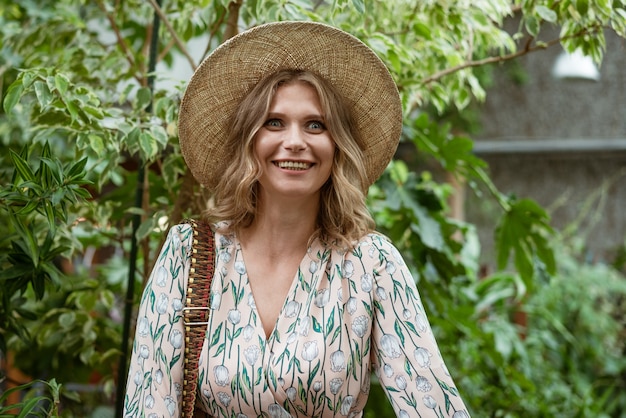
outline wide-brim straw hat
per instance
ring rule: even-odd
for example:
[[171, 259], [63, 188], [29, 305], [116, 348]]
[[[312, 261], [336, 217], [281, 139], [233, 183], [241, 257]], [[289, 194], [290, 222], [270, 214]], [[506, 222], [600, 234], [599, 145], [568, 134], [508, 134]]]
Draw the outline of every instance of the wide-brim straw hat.
[[396, 151], [402, 128], [402, 109], [397, 87], [386, 66], [374, 52], [357, 38], [339, 29], [321, 23], [285, 21], [261, 25], [241, 33], [225, 42], [213, 51], [198, 67], [190, 80], [183, 97], [179, 115], [179, 135], [182, 154], [190, 170], [199, 183], [210, 189], [215, 187], [232, 157], [226, 154], [228, 130], [238, 105], [258, 82], [277, 71], [286, 69], [307, 70], [329, 81], [340, 94], [354, 119], [362, 142], [361, 146], [365, 157], [367, 178], [370, 185], [381, 175]]

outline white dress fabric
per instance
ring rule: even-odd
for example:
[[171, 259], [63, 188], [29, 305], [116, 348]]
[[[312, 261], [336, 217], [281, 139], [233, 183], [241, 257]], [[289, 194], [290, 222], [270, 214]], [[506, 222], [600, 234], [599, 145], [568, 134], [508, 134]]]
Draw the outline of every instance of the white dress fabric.
[[[223, 234], [218, 230], [216, 234], [216, 268], [211, 290], [211, 312], [199, 366], [199, 407], [213, 417], [361, 417], [369, 394], [371, 371], [375, 372], [398, 417], [469, 417], [467, 410], [443, 362], [422, 305], [414, 280], [397, 249], [384, 236], [374, 233], [363, 237], [352, 251], [345, 253], [326, 248], [317, 239], [309, 248], [299, 267], [270, 337], [266, 338], [247, 276], [240, 244], [236, 236]], [[182, 311], [190, 264], [192, 230], [189, 225], [178, 225], [171, 228], [141, 299], [128, 379], [124, 410], [124, 417], [180, 417], [184, 339]], [[266, 278], [267, 285], [271, 286], [272, 278]]]

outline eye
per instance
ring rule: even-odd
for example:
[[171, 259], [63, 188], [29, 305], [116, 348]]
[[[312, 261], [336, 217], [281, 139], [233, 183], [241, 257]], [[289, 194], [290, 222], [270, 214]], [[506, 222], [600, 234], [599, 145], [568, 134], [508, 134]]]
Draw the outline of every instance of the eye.
[[278, 119], [274, 119], [268, 119], [264, 124], [265, 127], [270, 128], [278, 128], [282, 127], [282, 122]]
[[326, 129], [325, 125], [320, 121], [314, 121], [316, 120], [308, 122], [307, 127], [309, 129], [313, 131], [325, 131]]

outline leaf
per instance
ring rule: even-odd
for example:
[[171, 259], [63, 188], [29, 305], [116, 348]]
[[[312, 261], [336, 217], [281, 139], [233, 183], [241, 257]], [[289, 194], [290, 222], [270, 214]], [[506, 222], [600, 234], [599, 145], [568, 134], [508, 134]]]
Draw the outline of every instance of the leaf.
[[499, 269], [505, 268], [508, 263], [510, 252], [513, 246], [515, 238], [510, 225], [510, 222], [508, 214], [507, 212], [500, 220], [496, 228], [497, 258], [496, 262]]
[[24, 263], [20, 263], [20, 264], [9, 267], [0, 271], [0, 282], [13, 279], [24, 276], [32, 274], [33, 270], [31, 265], [25, 265]]
[[539, 21], [533, 16], [527, 16], [525, 22], [525, 26], [527, 31], [531, 36], [535, 37], [538, 35], [539, 31]]
[[68, 246], [63, 246], [63, 245], [52, 249], [45, 254], [45, 257], [42, 257], [47, 261], [53, 261], [56, 257], [61, 255], [66, 252], [68, 252], [73, 249], [72, 248]]
[[[35, 174], [38, 178], [39, 182], [46, 191], [49, 190], [52, 184], [52, 176], [49, 167], [44, 162], [40, 161], [39, 167]], [[51, 154], [50, 147], [48, 142], [46, 142], [42, 151], [42, 159], [50, 158]]]
[[334, 328], [334, 326], [335, 308], [334, 307], [329, 316], [329, 318], [326, 324], [326, 327], [324, 335], [330, 335], [330, 334]]
[[100, 156], [104, 154], [105, 148], [104, 141], [100, 135], [93, 134], [89, 134], [88, 136], [89, 142], [91, 148], [94, 152], [95, 154]]
[[157, 144], [154, 138], [149, 133], [142, 132], [139, 136], [139, 142], [140, 148], [144, 154], [146, 160], [150, 160], [157, 154], [158, 150]]
[[138, 90], [137, 95], [137, 101], [136, 105], [138, 109], [143, 109], [148, 106], [151, 102], [152, 98], [152, 94], [149, 88], [145, 87], [142, 87]]
[[181, 356], [179, 353], [178, 355], [174, 356], [170, 362], [169, 366], [171, 370], [172, 369], [176, 363], [177, 363]]
[[432, 218], [424, 208], [422, 208], [413, 195], [409, 194], [407, 189], [400, 187], [397, 190], [397, 194], [400, 199], [401, 205], [411, 210], [411, 215], [413, 215], [416, 222], [411, 222], [411, 229], [418, 233], [423, 243], [427, 246], [434, 249], [441, 250], [445, 244], [445, 241], [441, 232], [441, 226], [436, 220]]
[[21, 219], [16, 217], [10, 212], [10, 217], [12, 225], [14, 226], [21, 239], [22, 240], [13, 241], [14, 244], [19, 246], [30, 259], [34, 267], [38, 267], [39, 255], [38, 246], [30, 225], [28, 227], [24, 225]]
[[70, 312], [66, 312], [60, 315], [58, 319], [58, 321], [62, 328], [66, 330], [68, 330], [73, 327], [76, 321], [76, 313], [71, 311]]
[[247, 368], [244, 368], [242, 375], [242, 378], [243, 384], [248, 391], [248, 392], [252, 392], [252, 385], [251, 380], [248, 373]]
[[44, 209], [48, 222], [49, 229], [51, 234], [54, 235], [54, 234], [56, 230], [56, 222], [55, 211], [50, 201], [47, 200], [43, 202]]
[[18, 174], [23, 180], [28, 181], [35, 181], [35, 177], [33, 172], [31, 168], [26, 161], [12, 150], [10, 150], [10, 155], [14, 165]]
[[396, 320], [394, 323], [394, 330], [396, 334], [400, 340], [400, 345], [403, 346], [404, 346], [405, 342], [405, 338], [404, 334], [400, 325], [400, 323], [396, 318]]
[[537, 5], [535, 9], [535, 10], [540, 17], [544, 20], [552, 23], [556, 22], [557, 18], [557, 13], [545, 6], [541, 5]]
[[68, 78], [64, 75], [59, 73], [54, 76], [54, 80], [55, 86], [61, 95], [64, 96], [68, 89], [69, 83], [70, 83]]
[[57, 185], [61, 185], [63, 182], [62, 178], [63, 176], [63, 170], [58, 160], [53, 160], [49, 158], [42, 158], [41, 161], [48, 167], [48, 171], [52, 176], [56, 182]]
[[588, 12], [589, 8], [589, 1], [587, 0], [575, 0], [575, 8], [577, 12], [578, 12], [580, 16], [586, 16]]
[[411, 379], [412, 377], [412, 372], [413, 366], [407, 357], [406, 359], [405, 357], [404, 366], [404, 370]]
[[312, 327], [314, 331], [318, 333], [322, 333], [322, 326], [315, 316], [312, 317], [313, 322]]
[[43, 109], [47, 107], [52, 101], [54, 97], [48, 88], [47, 84], [42, 81], [38, 80], [39, 81], [35, 81], [34, 86], [35, 93], [40, 106]]
[[402, 161], [392, 161], [389, 167], [390, 177], [391, 175], [392, 180], [398, 184], [403, 184], [407, 181], [409, 173], [408, 166]]
[[529, 199], [523, 199], [511, 203], [510, 209], [504, 214], [496, 230], [496, 239], [498, 251], [497, 262], [500, 269], [506, 267], [511, 251], [513, 251], [515, 266], [527, 286], [531, 288], [534, 271], [534, 256], [540, 257], [545, 262], [548, 269], [552, 271], [555, 267], [552, 251], [548, 246], [543, 235], [550, 235], [553, 231], [548, 224], [549, 218], [546, 212], [535, 202]]
[[167, 145], [168, 141], [168, 135], [164, 128], [162, 126], [158, 125], [155, 125], [151, 126], [150, 131], [152, 135], [156, 140], [159, 145], [163, 148]]
[[17, 416], [17, 418], [25, 418], [31, 416], [34, 412], [46, 398], [44, 397], [35, 397], [28, 400], [27, 402], [23, 403], [20, 412]]
[[418, 21], [413, 25], [413, 32], [419, 37], [420, 37], [424, 38], [428, 40], [432, 39], [432, 33], [430, 27], [422, 22]]
[[40, 381], [35, 380], [18, 386], [9, 388], [0, 393], [0, 405], [4, 405], [4, 404], [7, 400], [11, 394], [28, 390], [29, 389], [34, 385], [40, 382]]
[[72, 122], [74, 122], [78, 120], [79, 116], [79, 107], [72, 101], [68, 100], [67, 102], [66, 100], [66, 108], [70, 115]]
[[142, 222], [138, 229], [137, 228], [136, 237], [138, 241], [142, 241], [144, 239], [154, 230], [157, 225], [156, 224], [156, 220], [152, 217], [151, 217]]
[[122, 142], [130, 152], [137, 152], [140, 147], [139, 142], [141, 132], [138, 127], [134, 127], [128, 132], [122, 140]]
[[411, 332], [412, 333], [419, 336], [419, 332], [418, 331], [412, 322], [406, 321], [405, 320], [404, 324]]
[[535, 234], [533, 239], [536, 247], [537, 255], [544, 264], [548, 273], [551, 274], [555, 274], [557, 269], [554, 251], [547, 239], [543, 235]]
[[16, 212], [16, 214], [21, 215], [26, 215], [33, 212], [34, 211], [39, 207], [40, 200], [38, 199], [29, 199], [25, 205], [20, 209]]
[[[73, 191], [74, 195], [78, 196], [85, 200], [90, 199], [93, 197], [89, 191], [87, 189], [83, 188], [75, 188], [77, 189], [73, 189]], [[92, 184], [92, 182], [88, 181], [81, 181], [80, 184]], [[79, 185], [79, 182], [75, 183]]]
[[114, 307], [115, 301], [115, 295], [112, 291], [108, 290], [103, 290], [100, 295], [100, 299], [102, 303], [105, 308], [110, 309]]
[[104, 118], [104, 113], [102, 109], [89, 105], [84, 105], [82, 108], [85, 113], [90, 115], [94, 117], [99, 120], [100, 120]]
[[6, 114], [10, 114], [13, 109], [18, 102], [22, 95], [24, 90], [24, 87], [19, 77], [8, 89], [3, 105], [4, 105], [4, 110]]
[[308, 381], [307, 380], [308, 387], [311, 387], [312, 385], [313, 379], [317, 378], [318, 376], [318, 371], [321, 365], [321, 363], [322, 362], [318, 361], [311, 371], [310, 370]]
[[73, 179], [83, 174], [88, 158], [86, 157], [78, 161], [73, 164], [72, 165], [67, 173], [67, 177], [71, 179]]

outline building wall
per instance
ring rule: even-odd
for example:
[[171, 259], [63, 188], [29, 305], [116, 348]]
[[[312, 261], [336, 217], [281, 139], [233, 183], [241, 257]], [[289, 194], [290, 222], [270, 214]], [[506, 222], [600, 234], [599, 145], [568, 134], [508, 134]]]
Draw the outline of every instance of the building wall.
[[[556, 46], [524, 56], [517, 63], [527, 75], [527, 81], [521, 85], [510, 78], [511, 64], [500, 65], [495, 71], [493, 85], [488, 91], [481, 113], [482, 132], [474, 136], [477, 154], [488, 162], [492, 179], [501, 191], [522, 198], [528, 197], [536, 200], [543, 206], [550, 209], [554, 226], [560, 229], [568, 227], [582, 238], [580, 243], [594, 259], [610, 261], [617, 247], [624, 243], [626, 236], [626, 212], [623, 208], [626, 203], [626, 41], [607, 31], [607, 50], [600, 71], [600, 81], [557, 79], [552, 75], [552, 68], [563, 48]], [[494, 218], [497, 208], [484, 206], [492, 203], [469, 194], [465, 206], [467, 220], [477, 224], [487, 259], [492, 259]], [[542, 33], [545, 40], [557, 37], [558, 33]]]

